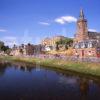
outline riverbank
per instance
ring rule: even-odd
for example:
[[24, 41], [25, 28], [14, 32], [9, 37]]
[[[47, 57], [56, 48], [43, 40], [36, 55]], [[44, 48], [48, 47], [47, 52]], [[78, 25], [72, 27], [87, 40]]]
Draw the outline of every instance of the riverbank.
[[59, 59], [50, 59], [46, 58], [42, 59], [40, 58], [26, 57], [21, 57], [7, 56], [0, 56], [0, 60], [2, 60], [10, 62], [14, 61], [18, 62], [22, 62], [35, 64], [46, 67], [54, 68], [58, 69], [65, 70], [73, 71], [81, 73], [86, 74], [97, 76], [100, 76], [100, 63], [96, 63], [82, 62], [76, 61], [78, 62], [71, 61], [67, 61]]

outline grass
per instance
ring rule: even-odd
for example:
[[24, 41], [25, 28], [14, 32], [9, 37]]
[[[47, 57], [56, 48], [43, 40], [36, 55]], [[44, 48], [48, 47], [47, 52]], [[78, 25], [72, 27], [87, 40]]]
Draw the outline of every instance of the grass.
[[8, 62], [12, 61], [23, 62], [35, 64], [40, 64], [41, 66], [53, 68], [64, 70], [68, 70], [81, 73], [86, 74], [97, 76], [100, 76], [100, 63], [94, 63], [80, 62], [67, 61], [55, 59], [47, 59], [33, 58], [18, 57], [8, 56], [0, 56], [0, 59], [6, 61], [10, 61]]

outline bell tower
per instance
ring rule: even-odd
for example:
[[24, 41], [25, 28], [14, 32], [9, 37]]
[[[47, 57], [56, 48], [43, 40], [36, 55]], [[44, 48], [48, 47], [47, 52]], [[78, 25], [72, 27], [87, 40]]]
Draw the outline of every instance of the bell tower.
[[85, 19], [83, 10], [81, 8], [80, 13], [80, 15], [78, 20], [77, 21], [77, 31], [75, 35], [75, 42], [80, 42], [80, 41], [88, 39], [88, 33], [87, 20]]

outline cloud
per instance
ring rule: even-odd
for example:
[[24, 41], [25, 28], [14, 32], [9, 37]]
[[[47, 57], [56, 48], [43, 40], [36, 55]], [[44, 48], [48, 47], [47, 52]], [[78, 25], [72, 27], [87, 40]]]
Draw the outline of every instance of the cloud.
[[56, 18], [54, 21], [60, 24], [64, 24], [69, 23], [76, 22], [77, 20], [75, 17], [71, 16], [61, 16], [63, 17]]
[[39, 24], [47, 26], [51, 25], [49, 24], [51, 23], [44, 22], [39, 22]]
[[7, 30], [0, 28], [0, 32], [6, 32]]
[[62, 19], [67, 22], [69, 23], [74, 22], [78, 21], [77, 20], [75, 17], [71, 16], [63, 16]]
[[65, 24], [65, 21], [63, 19], [59, 18], [55, 19], [55, 22], [62, 24]]
[[92, 32], [97, 32], [97, 30], [95, 29], [87, 29]]

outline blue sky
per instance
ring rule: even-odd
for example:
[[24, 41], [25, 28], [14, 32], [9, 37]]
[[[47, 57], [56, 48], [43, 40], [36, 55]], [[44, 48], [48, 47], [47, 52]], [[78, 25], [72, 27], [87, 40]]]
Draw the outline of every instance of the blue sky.
[[85, 16], [88, 20], [88, 28], [100, 32], [100, 0], [0, 0], [0, 40], [2, 40], [8, 45], [12, 45], [13, 43], [17, 44], [26, 43], [30, 42], [36, 44], [40, 42], [41, 40], [42, 39], [46, 37], [50, 37], [58, 35], [63, 35], [69, 37], [73, 37], [73, 36], [76, 31], [76, 21], [79, 16], [79, 12], [81, 8], [83, 8], [85, 15]]

